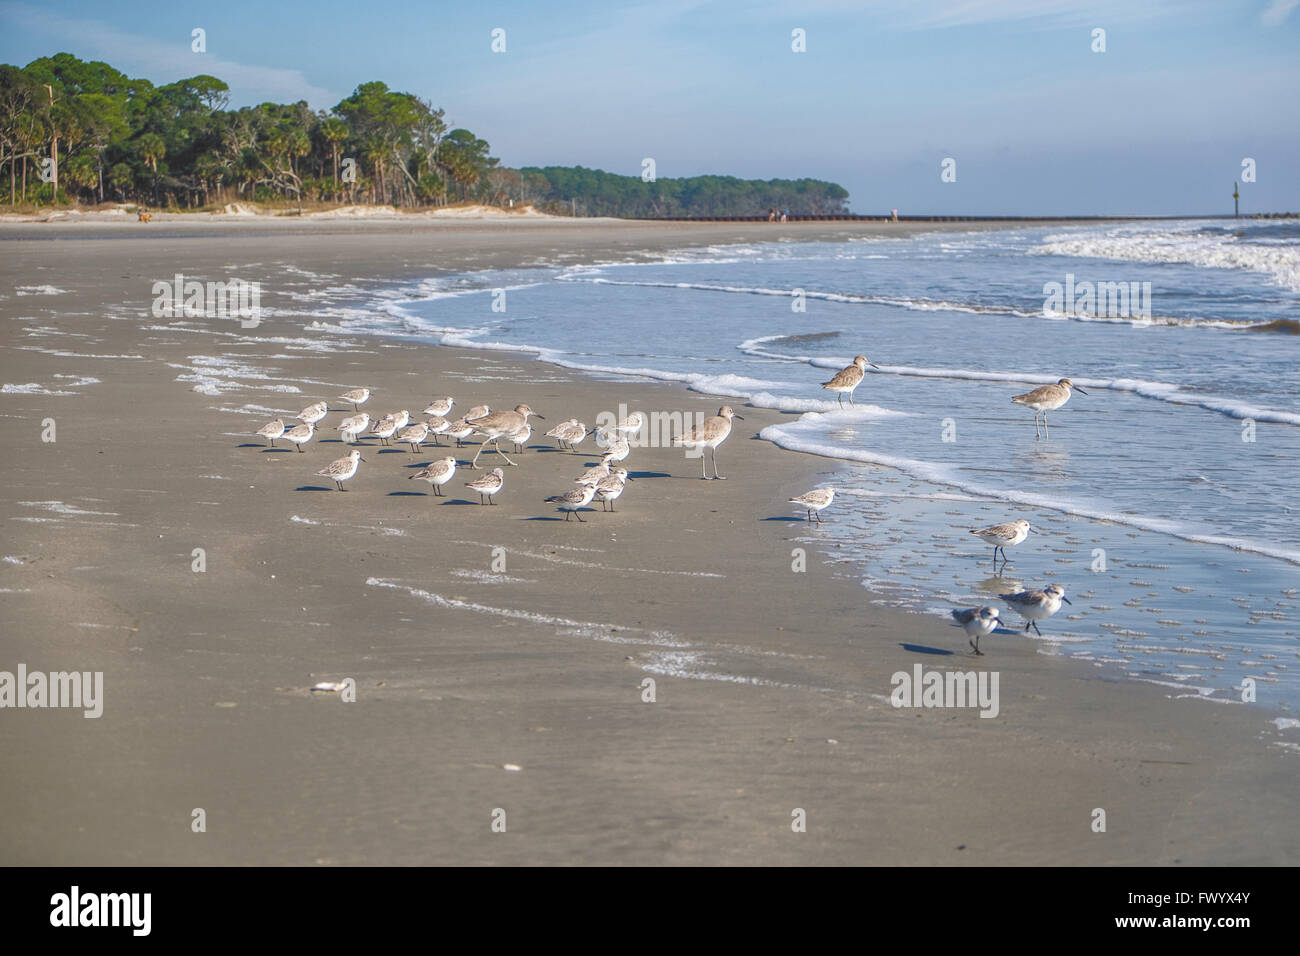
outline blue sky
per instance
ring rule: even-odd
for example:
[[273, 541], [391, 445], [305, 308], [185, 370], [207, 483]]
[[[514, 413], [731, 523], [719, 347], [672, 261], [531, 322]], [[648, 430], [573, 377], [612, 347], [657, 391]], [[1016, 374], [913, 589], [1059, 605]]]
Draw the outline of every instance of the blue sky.
[[[204, 72], [230, 82], [234, 105], [302, 99], [327, 109], [365, 81], [377, 78], [443, 106], [450, 121], [483, 136], [506, 165], [585, 165], [636, 176], [651, 156], [661, 177], [715, 173], [761, 178], [809, 176], [837, 181], [850, 190], [854, 211], [950, 214], [1188, 214], [1231, 211], [1231, 189], [1246, 156], [1257, 161], [1257, 182], [1242, 184], [1243, 211], [1300, 209], [1300, 0], [903, 0], [730, 3], [687, 0], [639, 3], [354, 2], [85, 2], [54, 0], [44, 3], [0, 2], [0, 61], [19, 64], [63, 50], [160, 83]], [[207, 53], [190, 52], [192, 28], [207, 30]], [[506, 53], [491, 52], [491, 30], [505, 29]], [[941, 162], [956, 160], [956, 182], [940, 182]], [[806, 53], [791, 50], [793, 29], [806, 31]], [[1095, 28], [1105, 29], [1106, 52], [1092, 52]]]

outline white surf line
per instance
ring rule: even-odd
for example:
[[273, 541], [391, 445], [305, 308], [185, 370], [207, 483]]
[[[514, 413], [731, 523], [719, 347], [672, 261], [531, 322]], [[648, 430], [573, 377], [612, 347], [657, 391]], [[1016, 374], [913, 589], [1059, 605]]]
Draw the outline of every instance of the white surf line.
[[[1114, 390], [1172, 404], [1198, 407], [1240, 420], [1249, 419], [1261, 422], [1300, 425], [1300, 413], [1263, 408], [1220, 396], [1190, 394], [1179, 384], [1133, 379], [1072, 378], [1073, 383], [1089, 388]], [[1059, 379], [1058, 375], [901, 366], [879, 366], [880, 373], [911, 377], [1032, 384], [1053, 384]], [[762, 348], [762, 343], [788, 338], [782, 334], [746, 340], [736, 347], [744, 354], [821, 368], [838, 369], [850, 364], [850, 359], [842, 357], [823, 358], [783, 355]]]
[[1075, 504], [1062, 504], [1058, 498], [1046, 495], [999, 489], [959, 479], [948, 473], [948, 466], [912, 459], [874, 453], [864, 450], [829, 445], [819, 442], [802, 439], [787, 430], [793, 426], [773, 425], [761, 430], [758, 437], [785, 449], [819, 455], [827, 458], [880, 465], [897, 470], [924, 481], [955, 488], [990, 500], [1014, 503], [1048, 511], [1133, 527], [1145, 531], [1171, 536], [1194, 543], [1208, 544], [1261, 555], [1300, 565], [1300, 551], [1255, 542], [1248, 539], [1198, 533], [1186, 529], [1176, 522], [1164, 519], [1135, 517], [1122, 512], [1098, 510]]
[[655, 574], [715, 578], [726, 578], [724, 574], [710, 572], [668, 569], [652, 569], [617, 567], [609, 565], [564, 558], [554, 555], [519, 548], [474, 541], [457, 540], [452, 543], [489, 548], [500, 547], [507, 552], [554, 563], [590, 569], [622, 573]]
[[[518, 609], [497, 607], [451, 598], [397, 582], [371, 576], [365, 583], [369, 586], [403, 591], [432, 605], [451, 610], [460, 610], [524, 621], [550, 627], [565, 627], [589, 638], [614, 643], [628, 643], [685, 649], [693, 646], [677, 639], [670, 631], [649, 631], [639, 628], [601, 622], [582, 621]], [[610, 631], [645, 634], [645, 638], [621, 639], [610, 636]]]

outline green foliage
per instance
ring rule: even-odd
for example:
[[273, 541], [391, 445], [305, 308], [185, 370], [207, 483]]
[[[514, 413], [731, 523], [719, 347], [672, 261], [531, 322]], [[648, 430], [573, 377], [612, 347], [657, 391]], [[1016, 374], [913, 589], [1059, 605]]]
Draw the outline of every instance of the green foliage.
[[[0, 64], [0, 202], [133, 201], [182, 208], [240, 201], [276, 202], [312, 200], [420, 206], [457, 200], [499, 204], [521, 199], [558, 212], [623, 217], [759, 215], [774, 207], [798, 215], [843, 212], [848, 194], [835, 184], [806, 179], [758, 181], [709, 176], [653, 182], [577, 167], [506, 169], [490, 154], [490, 144], [465, 128], [447, 129], [444, 111], [408, 93], [394, 91], [381, 81], [364, 82], [330, 111], [313, 112], [306, 102], [228, 109], [229, 87], [217, 77], [202, 74], [160, 86], [122, 74], [104, 62], [85, 62], [66, 52], [34, 60], [23, 68]], [[43, 160], [58, 158], [58, 189], [39, 178]]]

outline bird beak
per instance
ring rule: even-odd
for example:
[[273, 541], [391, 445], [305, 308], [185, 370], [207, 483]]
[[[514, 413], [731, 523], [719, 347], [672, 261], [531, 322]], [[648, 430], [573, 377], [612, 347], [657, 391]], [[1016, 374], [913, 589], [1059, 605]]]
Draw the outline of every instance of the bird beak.
[[869, 365], [874, 368], [878, 369], [881, 367], [872, 362], [868, 362]]
[[544, 416], [542, 416], [539, 414], [534, 413], [533, 417], [535, 417], [541, 420], [545, 420]]
[[1082, 394], [1087, 395], [1088, 393], [1082, 388], [1077, 385], [1073, 386], [1073, 390], [1081, 393]]
[[1069, 599], [1062, 596], [1062, 600], [1066, 602], [1064, 603], [1071, 604], [1072, 606], [1072, 602]]
[[744, 421], [743, 420], [745, 419], [741, 416], [733, 413], [733, 417], [736, 419]]

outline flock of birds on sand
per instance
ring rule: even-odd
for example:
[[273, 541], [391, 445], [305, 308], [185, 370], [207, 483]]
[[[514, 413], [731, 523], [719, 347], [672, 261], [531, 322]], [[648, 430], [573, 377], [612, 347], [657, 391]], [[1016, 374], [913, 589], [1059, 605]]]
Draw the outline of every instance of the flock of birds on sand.
[[[426, 442], [441, 445], [440, 436], [445, 436], [459, 447], [472, 435], [480, 439], [476, 453], [466, 467], [477, 471], [479, 458], [490, 442], [499, 460], [512, 467], [517, 464], [500, 445], [504, 438], [518, 455], [532, 438], [532, 419], [546, 420], [525, 403], [506, 411], [492, 411], [488, 405], [475, 406], [457, 420], [449, 417], [455, 402], [451, 396], [436, 397], [422, 410], [427, 419], [413, 422], [407, 409], [374, 420], [360, 408], [371, 398], [371, 389], [359, 388], [342, 393], [337, 400], [352, 405], [353, 413], [334, 426], [344, 443], [357, 444], [363, 437], [377, 439], [382, 445], [409, 444], [412, 453], [418, 453]], [[598, 501], [610, 513], [632, 478], [623, 464], [646, 420], [642, 412], [633, 412], [614, 426], [590, 428], [574, 417], [546, 432], [563, 450], [574, 452], [590, 434], [602, 451], [599, 462], [574, 480], [574, 488], [544, 499], [566, 513], [565, 520], [585, 521], [580, 512]], [[723, 479], [717, 468], [716, 449], [731, 434], [732, 420], [741, 418], [728, 406], [722, 406], [716, 414], [673, 439], [676, 446], [700, 450], [704, 478]], [[317, 426], [329, 412], [328, 403], [320, 400], [297, 413], [299, 424], [289, 427], [279, 417], [256, 431], [273, 446], [278, 438], [294, 444], [299, 452], [315, 437]], [[455, 456], [438, 458], [408, 478], [429, 482], [435, 496], [445, 496], [442, 488], [453, 480], [460, 464]], [[360, 463], [367, 461], [356, 447], [314, 474], [333, 481], [339, 492], [358, 472]], [[479, 505], [492, 505], [505, 484], [505, 469], [497, 467], [463, 485], [479, 495]], [[704, 450], [712, 450], [714, 475], [709, 477], [704, 462]]]
[[[468, 467], [477, 471], [479, 457], [490, 441], [499, 459], [511, 466], [517, 465], [500, 446], [504, 438], [518, 455], [532, 438], [531, 419], [546, 420], [525, 404], [494, 413], [487, 405], [475, 406], [458, 419], [449, 418], [455, 401], [449, 396], [435, 398], [423, 410], [426, 420], [412, 422], [406, 409], [374, 420], [359, 407], [370, 400], [371, 389], [359, 388], [344, 392], [338, 400], [352, 405], [353, 413], [335, 426], [345, 444], [355, 444], [364, 436], [376, 438], [383, 444], [409, 444], [416, 454], [427, 441], [440, 446], [440, 435], [454, 441], [458, 449], [471, 436], [480, 437], [478, 448]], [[614, 426], [590, 429], [574, 417], [545, 432], [563, 450], [573, 452], [590, 434], [603, 451], [599, 462], [574, 480], [574, 488], [545, 499], [582, 523], [580, 511], [598, 500], [610, 512], [632, 478], [620, 463], [629, 457], [631, 445], [646, 421], [641, 412], [633, 412]], [[703, 479], [724, 480], [717, 467], [717, 449], [731, 433], [733, 420], [744, 420], [725, 404], [712, 416], [673, 439], [675, 445], [700, 452]], [[1037, 622], [1052, 617], [1068, 599], [1059, 583], [1041, 588], [1004, 593], [999, 596], [1026, 621], [1024, 630], [1041, 634]], [[1048, 437], [1046, 413], [1064, 406], [1073, 392], [1088, 393], [1064, 378], [1012, 398], [1012, 402], [1034, 410], [1036, 439]], [[317, 424], [329, 413], [328, 403], [320, 400], [297, 413], [299, 424], [289, 427], [279, 417], [255, 432], [272, 444], [282, 437], [300, 451], [315, 436]], [[993, 547], [994, 572], [1001, 553], [1004, 571], [1008, 561], [1005, 549], [1022, 543], [1031, 531], [1028, 520], [1020, 519], [969, 531]], [[952, 610], [952, 617], [968, 636], [974, 654], [983, 656], [978, 642], [1002, 624], [997, 607], [984, 606]], [[841, 408], [865, 378], [867, 367], [880, 368], [860, 354], [821, 387], [836, 394]], [[441, 489], [454, 479], [459, 463], [453, 455], [434, 460], [409, 478], [428, 482], [436, 496], [445, 496]], [[820, 512], [832, 504], [836, 489], [826, 485], [788, 500], [806, 512], [808, 522], [822, 523]], [[314, 474], [333, 481], [340, 492], [364, 460], [358, 448]], [[479, 495], [480, 505], [491, 505], [506, 483], [504, 469], [497, 467], [463, 485]], [[707, 475], [706, 451], [712, 452], [714, 476]]]

